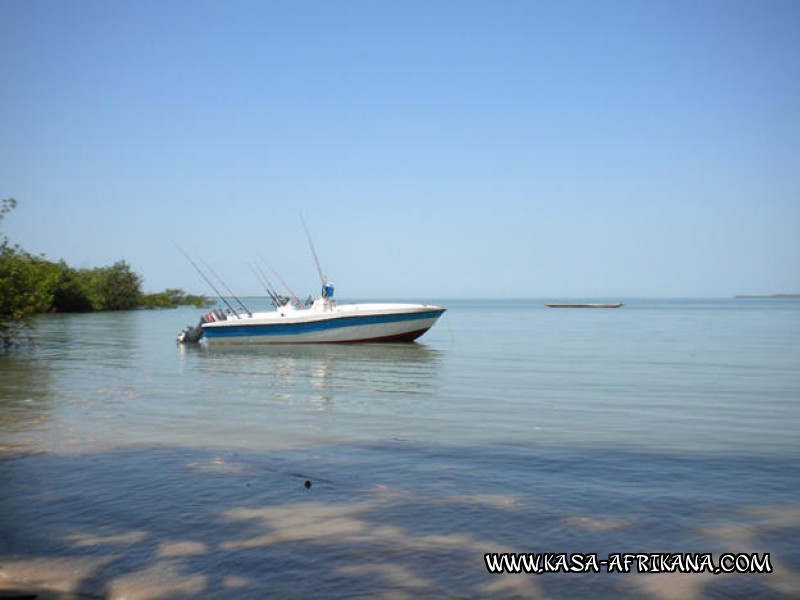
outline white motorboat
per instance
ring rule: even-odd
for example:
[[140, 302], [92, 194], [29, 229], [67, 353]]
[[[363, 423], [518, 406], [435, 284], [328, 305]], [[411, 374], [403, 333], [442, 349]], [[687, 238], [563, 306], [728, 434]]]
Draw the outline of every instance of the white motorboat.
[[211, 343], [277, 344], [282, 343], [345, 343], [368, 342], [410, 342], [424, 334], [447, 309], [441, 306], [424, 304], [390, 303], [363, 303], [338, 305], [333, 298], [333, 285], [326, 284], [320, 297], [309, 307], [298, 308], [289, 301], [273, 310], [265, 312], [239, 313], [217, 309], [204, 315], [197, 327], [186, 330], [177, 336], [180, 343], [199, 341], [203, 336]]
[[[336, 305], [334, 298], [334, 287], [323, 273], [308, 229], [302, 221], [323, 287], [320, 296], [316, 301], [301, 302], [285, 283], [281, 281], [293, 296], [294, 302], [278, 294], [263, 272], [256, 272], [276, 309], [265, 312], [250, 312], [238, 298], [230, 294], [242, 310], [237, 310], [226, 300], [192, 259], [184, 252], [185, 257], [215, 291], [228, 310], [215, 309], [203, 316], [197, 326], [187, 328], [178, 335], [178, 343], [195, 343], [204, 337], [211, 343], [256, 343], [260, 344], [301, 343], [411, 342], [424, 334], [447, 309], [441, 306], [424, 304], [370, 303]], [[281, 277], [270, 267], [276, 276]], [[231, 290], [220, 280], [226, 289]]]

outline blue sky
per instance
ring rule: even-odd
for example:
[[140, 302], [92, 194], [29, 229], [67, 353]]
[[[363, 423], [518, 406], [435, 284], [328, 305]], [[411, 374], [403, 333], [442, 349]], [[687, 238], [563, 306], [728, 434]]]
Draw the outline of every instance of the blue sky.
[[305, 215], [325, 270], [346, 298], [725, 296], [741, 293], [800, 292], [800, 3], [795, 1], [545, 2], [530, 1], [338, 2], [74, 1], [0, 0], [0, 197], [17, 197], [20, 206], [2, 224], [12, 240], [33, 251], [78, 267], [103, 266], [124, 258], [143, 276], [149, 292], [172, 286], [203, 293], [209, 289], [175, 248], [175, 242], [213, 266], [239, 295], [261, 292], [247, 264], [263, 255], [301, 295], [316, 291], [318, 279], [299, 216]]

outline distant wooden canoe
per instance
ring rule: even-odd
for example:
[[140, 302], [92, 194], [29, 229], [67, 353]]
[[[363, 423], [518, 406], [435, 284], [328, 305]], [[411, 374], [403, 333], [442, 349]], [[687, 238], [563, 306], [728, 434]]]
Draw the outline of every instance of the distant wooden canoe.
[[618, 308], [624, 305], [623, 303], [600, 303], [578, 304], [547, 303], [546, 306], [553, 308]]

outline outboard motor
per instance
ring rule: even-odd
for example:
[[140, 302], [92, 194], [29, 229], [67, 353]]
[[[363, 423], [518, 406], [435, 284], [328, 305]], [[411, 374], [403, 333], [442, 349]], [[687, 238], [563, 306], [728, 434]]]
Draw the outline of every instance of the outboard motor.
[[203, 324], [208, 323], [226, 320], [227, 316], [223, 310], [219, 309], [215, 309], [203, 315], [200, 319], [198, 325], [194, 327], [188, 326], [177, 336], [177, 342], [182, 344], [191, 343], [198, 343], [204, 336]]
[[181, 332], [177, 335], [177, 342], [182, 344], [193, 343], [198, 343], [204, 335], [204, 331], [202, 327], [203, 320], [201, 319], [200, 323], [195, 327], [188, 326]]

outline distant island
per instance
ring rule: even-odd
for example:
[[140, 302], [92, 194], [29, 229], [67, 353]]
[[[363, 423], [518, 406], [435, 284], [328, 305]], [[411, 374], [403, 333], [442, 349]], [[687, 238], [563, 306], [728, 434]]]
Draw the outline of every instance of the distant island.
[[734, 299], [800, 299], [800, 294], [774, 294], [770, 295], [738, 295], [734, 296]]

